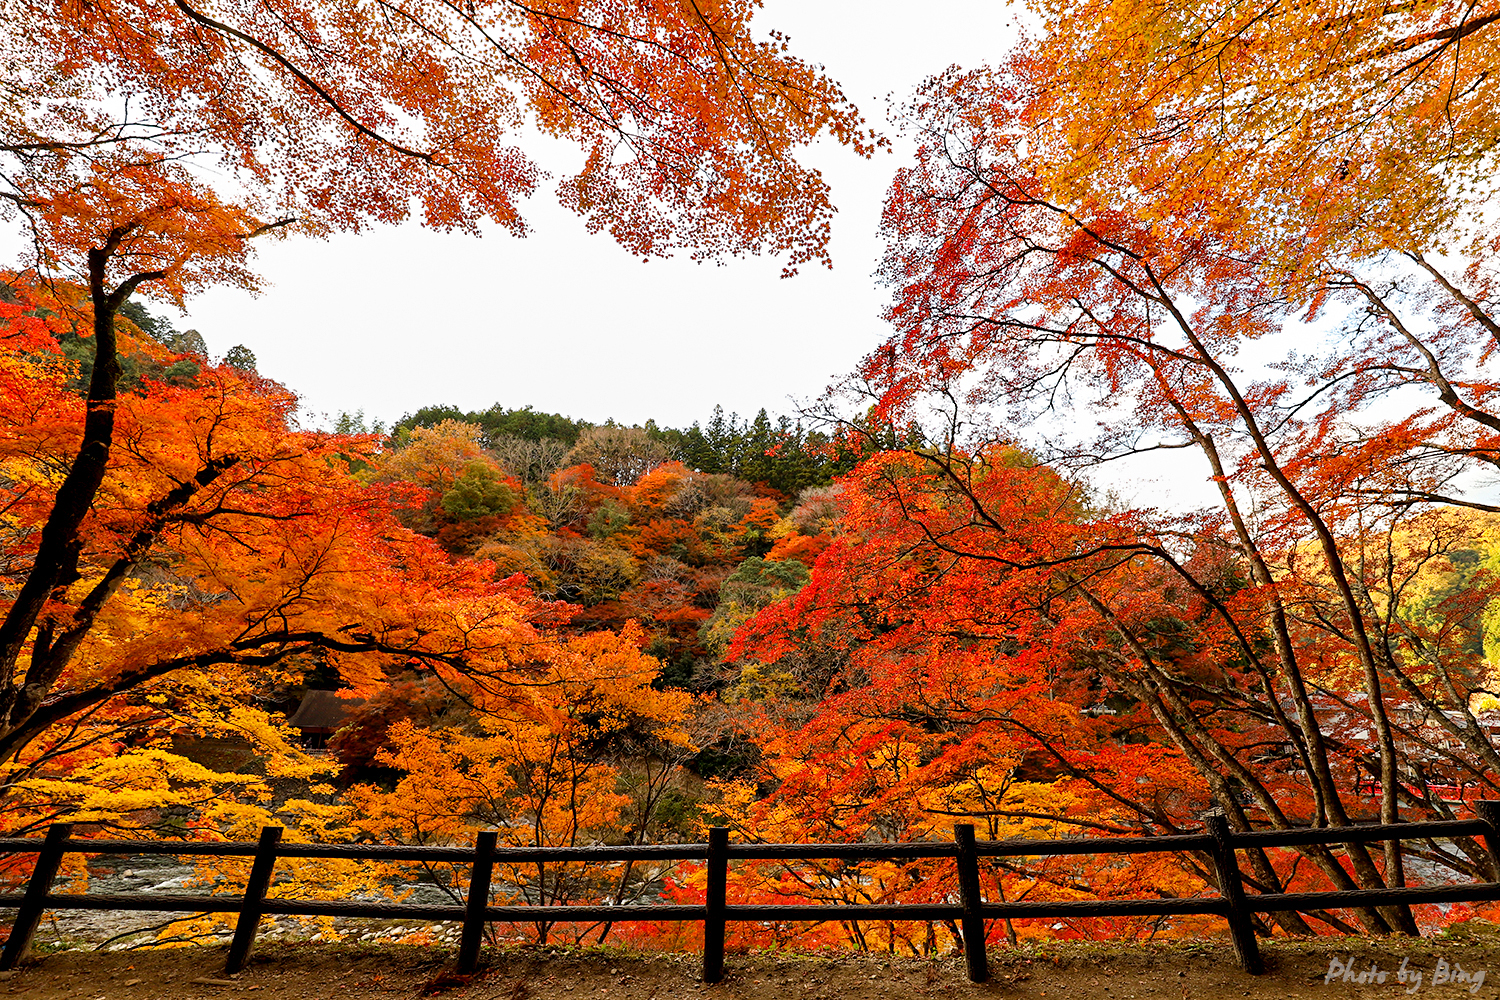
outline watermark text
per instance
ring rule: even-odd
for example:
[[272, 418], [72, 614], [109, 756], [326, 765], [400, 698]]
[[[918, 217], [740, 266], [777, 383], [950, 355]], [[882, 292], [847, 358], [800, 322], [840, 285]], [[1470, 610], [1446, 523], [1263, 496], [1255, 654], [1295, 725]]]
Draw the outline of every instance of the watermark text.
[[1324, 981], [1325, 986], [1336, 982], [1357, 985], [1380, 985], [1391, 981], [1392, 985], [1404, 986], [1406, 994], [1414, 994], [1426, 984], [1430, 987], [1443, 986], [1466, 986], [1471, 994], [1477, 994], [1486, 979], [1487, 970], [1467, 970], [1458, 962], [1449, 963], [1446, 959], [1439, 958], [1429, 974], [1411, 965], [1409, 959], [1403, 958], [1399, 968], [1392, 970], [1384, 969], [1374, 962], [1366, 964], [1352, 957], [1347, 958], [1331, 957]]

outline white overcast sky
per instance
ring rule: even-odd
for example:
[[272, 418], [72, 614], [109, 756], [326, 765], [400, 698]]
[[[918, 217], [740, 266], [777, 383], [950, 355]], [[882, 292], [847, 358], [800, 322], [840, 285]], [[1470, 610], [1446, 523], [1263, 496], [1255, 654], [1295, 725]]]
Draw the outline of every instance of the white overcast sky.
[[[545, 183], [525, 208], [535, 232], [522, 240], [496, 230], [482, 238], [428, 232], [415, 225], [318, 240], [292, 238], [262, 247], [257, 264], [267, 286], [259, 297], [224, 288], [197, 297], [180, 323], [199, 329], [216, 355], [241, 342], [257, 355], [260, 371], [302, 395], [304, 419], [353, 410], [389, 422], [423, 405], [442, 402], [468, 409], [527, 406], [584, 419], [683, 426], [708, 417], [715, 403], [748, 416], [761, 407], [786, 415], [852, 368], [884, 335], [880, 312], [887, 295], [871, 279], [881, 249], [877, 232], [882, 199], [893, 172], [909, 158], [909, 146], [865, 160], [829, 141], [803, 154], [829, 181], [835, 206], [831, 271], [812, 266], [793, 279], [780, 279], [781, 261], [764, 258], [730, 259], [720, 266], [675, 259], [641, 262], [561, 208]], [[885, 95], [904, 96], [926, 77], [954, 63], [968, 67], [996, 59], [1012, 44], [1022, 9], [997, 2], [952, 2], [922, 10], [909, 4], [768, 0], [753, 22], [761, 33], [776, 29], [790, 35], [794, 54], [825, 66], [873, 124], [888, 132]]]

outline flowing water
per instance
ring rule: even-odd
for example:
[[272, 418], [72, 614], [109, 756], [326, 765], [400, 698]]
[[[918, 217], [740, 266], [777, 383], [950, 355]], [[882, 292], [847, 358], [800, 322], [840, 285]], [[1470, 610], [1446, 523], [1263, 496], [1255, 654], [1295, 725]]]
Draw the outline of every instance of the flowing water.
[[[37, 929], [34, 946], [75, 946], [83, 944], [114, 950], [154, 943], [161, 929], [203, 911], [195, 907], [171, 912], [118, 910], [69, 909], [49, 911]], [[87, 892], [92, 895], [140, 893], [193, 896], [203, 896], [209, 888], [199, 881], [193, 866], [168, 855], [136, 855], [97, 860], [90, 864]], [[438, 943], [457, 943], [459, 923], [361, 918], [335, 918], [331, 929], [342, 938], [364, 940], [399, 940], [413, 934], [425, 933]], [[320, 940], [328, 936], [322, 925], [302, 918], [276, 916], [263, 919], [258, 939], [286, 938]], [[390, 881], [387, 885], [409, 903], [453, 905], [454, 898], [434, 883]], [[214, 932], [191, 939], [202, 944], [228, 943], [233, 928], [221, 925]], [[15, 909], [0, 909], [0, 919], [7, 923], [15, 918]], [[54, 891], [68, 892], [69, 880], [59, 878]], [[243, 885], [233, 885], [224, 897], [228, 902]], [[355, 900], [384, 900], [384, 896], [351, 896]]]

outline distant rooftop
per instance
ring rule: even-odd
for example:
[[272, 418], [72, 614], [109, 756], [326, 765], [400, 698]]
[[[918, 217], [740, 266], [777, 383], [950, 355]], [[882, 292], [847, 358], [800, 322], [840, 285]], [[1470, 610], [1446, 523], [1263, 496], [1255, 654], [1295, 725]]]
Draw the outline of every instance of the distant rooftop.
[[365, 699], [341, 697], [339, 692], [328, 690], [311, 690], [306, 693], [297, 709], [288, 720], [288, 725], [301, 730], [305, 734], [331, 734], [341, 727], [350, 713], [364, 704]]

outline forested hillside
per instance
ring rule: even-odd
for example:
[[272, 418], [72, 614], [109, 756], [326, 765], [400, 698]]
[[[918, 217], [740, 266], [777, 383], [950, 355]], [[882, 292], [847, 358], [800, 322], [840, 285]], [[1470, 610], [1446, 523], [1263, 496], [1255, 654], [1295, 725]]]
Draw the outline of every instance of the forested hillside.
[[584, 424], [559, 416], [497, 407], [467, 415], [446, 407], [428, 407], [396, 424], [366, 474], [371, 481], [412, 486], [414, 501], [399, 513], [405, 526], [434, 539], [455, 557], [485, 560], [499, 577], [515, 577], [543, 599], [569, 605], [569, 629], [623, 629], [631, 622], [644, 629], [645, 651], [663, 662], [661, 684], [703, 691], [720, 689], [733, 673], [721, 658], [735, 629], [756, 610], [799, 587], [834, 529], [838, 477], [875, 448], [867, 436], [831, 438], [783, 418], [774, 428], [763, 411], [749, 424], [716, 410], [706, 430], [695, 425], [686, 431]]

